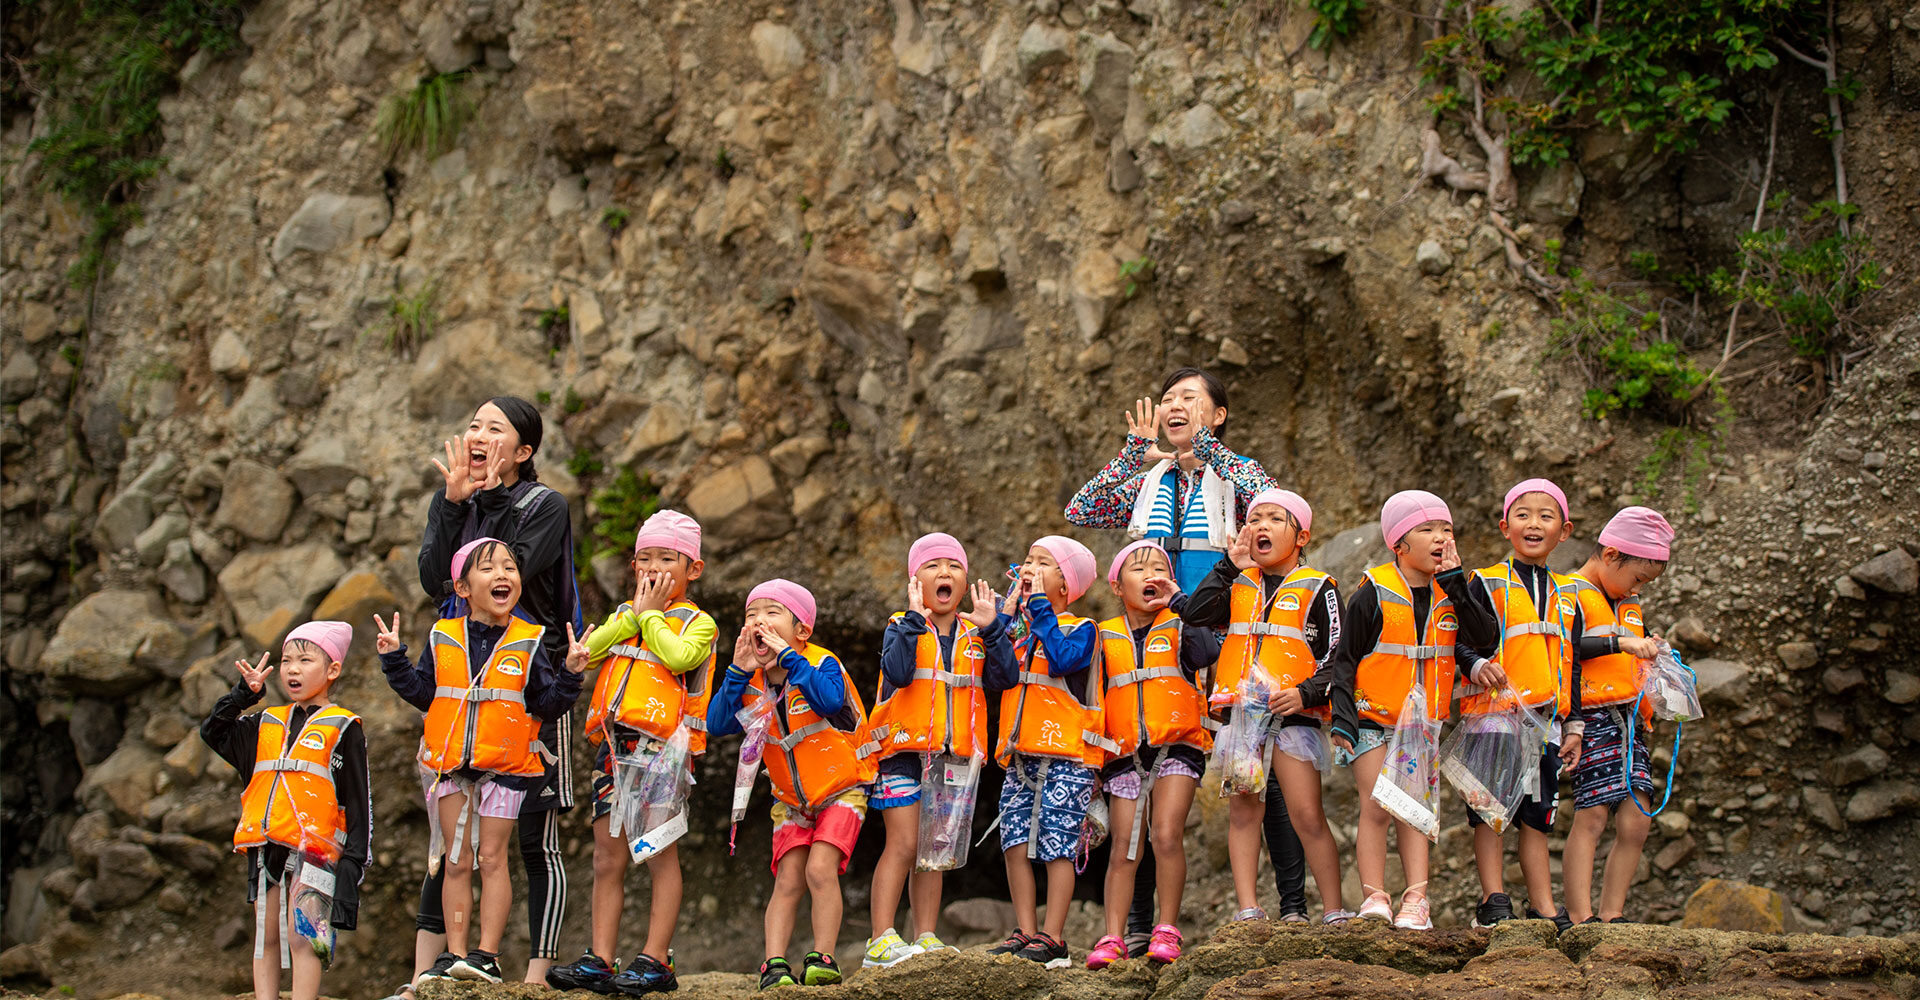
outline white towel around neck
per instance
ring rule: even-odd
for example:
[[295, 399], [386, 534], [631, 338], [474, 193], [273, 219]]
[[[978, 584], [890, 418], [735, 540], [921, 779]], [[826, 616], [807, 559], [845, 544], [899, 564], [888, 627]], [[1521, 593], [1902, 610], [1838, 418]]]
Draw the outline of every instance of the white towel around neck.
[[[1210, 464], [1203, 467], [1201, 490], [1203, 506], [1206, 512], [1209, 544], [1224, 551], [1237, 532], [1235, 521], [1236, 502], [1234, 485], [1218, 474]], [[1128, 530], [1129, 536], [1138, 539], [1146, 536], [1154, 498], [1166, 473], [1174, 467], [1174, 459], [1163, 459], [1148, 470], [1135, 500]]]

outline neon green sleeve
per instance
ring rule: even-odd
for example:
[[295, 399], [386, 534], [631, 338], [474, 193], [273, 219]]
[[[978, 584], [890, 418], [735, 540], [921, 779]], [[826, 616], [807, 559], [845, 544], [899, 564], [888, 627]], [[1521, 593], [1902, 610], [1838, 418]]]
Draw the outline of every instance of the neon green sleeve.
[[640, 623], [628, 604], [623, 604], [607, 618], [604, 623], [591, 631], [586, 640], [589, 652], [589, 664], [598, 664], [606, 659], [612, 646], [623, 643], [630, 643], [633, 638], [640, 634]]
[[671, 672], [678, 674], [690, 671], [703, 664], [712, 650], [712, 644], [717, 633], [717, 625], [712, 617], [704, 613], [697, 614], [688, 624], [682, 634], [675, 636], [664, 613], [654, 610], [639, 613], [638, 626], [644, 648], [656, 655]]

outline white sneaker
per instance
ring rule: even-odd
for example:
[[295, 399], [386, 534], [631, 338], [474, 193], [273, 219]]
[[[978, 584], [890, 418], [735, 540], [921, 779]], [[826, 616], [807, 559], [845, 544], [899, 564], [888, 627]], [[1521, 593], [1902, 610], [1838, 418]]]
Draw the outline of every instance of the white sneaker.
[[931, 931], [918, 936], [910, 945], [920, 953], [927, 953], [937, 951], [958, 951], [958, 949], [947, 944]]
[[907, 942], [892, 928], [887, 928], [884, 932], [869, 941], [863, 958], [863, 967], [872, 968], [883, 968], [890, 967], [921, 953], [923, 949]]
[[1390, 922], [1393, 918], [1390, 896], [1383, 892], [1374, 892], [1369, 895], [1360, 909], [1358, 914], [1362, 919]]

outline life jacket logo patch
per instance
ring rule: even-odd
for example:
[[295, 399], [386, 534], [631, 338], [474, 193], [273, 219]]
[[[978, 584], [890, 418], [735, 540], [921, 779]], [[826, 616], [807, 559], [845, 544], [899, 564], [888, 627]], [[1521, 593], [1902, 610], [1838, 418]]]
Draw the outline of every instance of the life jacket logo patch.
[[1172, 643], [1166, 636], [1156, 636], [1147, 642], [1146, 651], [1150, 653], [1166, 653], [1172, 651]]
[[1563, 616], [1571, 616], [1576, 612], [1576, 607], [1572, 598], [1565, 596], [1561, 596], [1558, 601], [1558, 605], [1560, 612]]
[[310, 732], [299, 739], [298, 744], [302, 747], [312, 750], [320, 751], [325, 749], [325, 739], [319, 732]]
[[1288, 593], [1279, 597], [1275, 603], [1276, 610], [1295, 611], [1299, 610], [1300, 604], [1299, 599], [1296, 594]]
[[1442, 631], [1452, 632], [1456, 632], [1459, 627], [1457, 617], [1450, 613], [1441, 616], [1436, 623], [1436, 628]]
[[1622, 620], [1623, 624], [1634, 626], [1642, 626], [1642, 619], [1638, 609], [1632, 608], [1628, 608], [1623, 613]]
[[962, 654], [965, 659], [977, 661], [984, 660], [984, 651], [976, 644], [969, 643], [963, 649]]
[[496, 669], [503, 675], [517, 677], [523, 675], [525, 671], [522, 661], [516, 656], [508, 656], [501, 659]]

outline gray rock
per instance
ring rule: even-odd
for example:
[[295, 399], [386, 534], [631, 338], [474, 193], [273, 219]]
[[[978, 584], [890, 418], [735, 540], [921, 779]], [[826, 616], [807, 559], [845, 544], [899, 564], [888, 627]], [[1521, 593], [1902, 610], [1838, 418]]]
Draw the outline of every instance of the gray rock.
[[76, 873], [83, 878], [90, 877], [97, 873], [99, 855], [109, 846], [115, 842], [113, 818], [109, 811], [97, 810], [84, 813], [76, 819], [66, 835], [66, 847]]
[[141, 845], [121, 842], [108, 845], [100, 854], [97, 873], [94, 878], [82, 883], [72, 902], [75, 909], [93, 916], [124, 908], [140, 900], [162, 880], [165, 871], [149, 850]]
[[942, 916], [956, 927], [974, 933], [998, 933], [1011, 924], [1013, 917], [1013, 908], [1010, 902], [989, 897], [978, 897], [952, 901], [942, 910]]
[[1254, 220], [1257, 215], [1257, 208], [1251, 203], [1238, 199], [1228, 199], [1219, 206], [1221, 224], [1229, 228], [1239, 228]]
[[216, 573], [225, 567], [232, 557], [232, 552], [220, 539], [211, 533], [196, 527], [191, 529], [188, 536], [193, 553], [210, 569]]
[[1416, 251], [1415, 262], [1422, 275], [1437, 276], [1443, 274], [1453, 267], [1453, 258], [1435, 239], [1428, 239], [1421, 242]]
[[1135, 57], [1133, 49], [1109, 32], [1098, 36], [1083, 38], [1080, 54], [1079, 92], [1094, 126], [1097, 137], [1106, 137], [1117, 133], [1125, 120], [1130, 90], [1130, 83]]
[[1861, 601], [1866, 600], [1866, 592], [1864, 587], [1850, 576], [1844, 575], [1837, 578], [1834, 582], [1834, 590], [1837, 596], [1850, 600]]
[[633, 596], [629, 584], [628, 554], [615, 550], [610, 550], [596, 554], [591, 560], [590, 571], [598, 587], [610, 602], [622, 602], [630, 600]]
[[768, 451], [767, 456], [776, 468], [789, 479], [798, 479], [804, 477], [818, 457], [832, 449], [831, 441], [827, 437], [816, 435], [805, 435], [783, 441]]
[[110, 475], [117, 470], [125, 455], [124, 417], [116, 406], [110, 402], [96, 399], [88, 409], [82, 423], [82, 434], [89, 459], [97, 468]]
[[1885, 674], [1885, 682], [1883, 688], [1883, 698], [1890, 703], [1903, 706], [1911, 704], [1920, 698], [1920, 676], [1905, 671], [1889, 670]]
[[292, 513], [296, 497], [294, 488], [272, 468], [254, 460], [242, 458], [230, 463], [226, 471], [219, 508], [214, 519], [214, 526], [234, 529], [244, 536], [255, 541], [268, 542], [277, 540]]
[[1704, 706], [1715, 705], [1722, 707], [1744, 707], [1748, 693], [1751, 670], [1744, 664], [1729, 660], [1708, 658], [1695, 661], [1692, 665], [1697, 677], [1697, 692]]
[[158, 567], [165, 558], [169, 545], [177, 540], [184, 540], [189, 533], [190, 523], [184, 514], [170, 512], [157, 518], [135, 538], [133, 548], [142, 564], [151, 567]]
[[162, 756], [139, 741], [129, 741], [98, 765], [88, 770], [76, 792], [81, 803], [90, 810], [112, 810], [129, 819], [140, 819], [145, 807], [156, 795], [156, 781], [163, 769]]
[[1360, 584], [1367, 569], [1387, 561], [1392, 557], [1377, 527], [1364, 525], [1342, 531], [1313, 547], [1305, 556], [1304, 562], [1332, 576], [1346, 593]]
[[242, 378], [251, 371], [252, 361], [250, 349], [244, 338], [232, 329], [224, 329], [216, 337], [209, 350], [209, 366], [217, 374], [232, 378]]
[[1225, 137], [1229, 131], [1229, 125], [1211, 104], [1201, 103], [1174, 118], [1168, 139], [1175, 148], [1190, 151], [1204, 148]]
[[480, 319], [462, 323], [432, 338], [420, 351], [409, 378], [408, 411], [415, 418], [424, 420], [465, 421], [478, 401], [494, 395], [513, 394], [532, 399], [552, 382], [552, 377], [541, 363], [514, 351], [494, 320]]
[[1680, 619], [1673, 628], [1671, 638], [1680, 647], [1690, 652], [1710, 652], [1718, 646], [1719, 640], [1717, 636], [1707, 629], [1704, 623], [1694, 616], [1687, 616]]
[[378, 235], [385, 230], [391, 219], [391, 209], [385, 198], [318, 192], [310, 195], [280, 229], [272, 245], [271, 256], [275, 262], [284, 261], [294, 253], [303, 250], [321, 254], [348, 247]]
[[1891, 757], [1878, 746], [1866, 744], [1848, 754], [1828, 759], [1823, 766], [1823, 774], [1828, 784], [1841, 787], [1860, 783], [1881, 774], [1891, 765]]
[[349, 483], [361, 473], [342, 438], [329, 435], [310, 439], [301, 450], [283, 465], [283, 471], [303, 497], [316, 497], [344, 491]]
[[122, 721], [114, 703], [95, 698], [81, 698], [74, 701], [68, 719], [68, 735], [74, 746], [76, 758], [83, 767], [91, 767], [108, 758], [118, 746], [124, 733]]
[[106, 590], [87, 596], [61, 619], [57, 632], [38, 662], [36, 669], [66, 691], [109, 697], [137, 690], [154, 677], [160, 660], [185, 654], [185, 637], [166, 617], [155, 596], [147, 591]]
[[1881, 781], [1867, 786], [1855, 793], [1846, 806], [1846, 819], [1853, 824], [1876, 821], [1910, 809], [1920, 804], [1920, 786], [1908, 781]]
[[4, 364], [0, 364], [0, 402], [17, 403], [33, 395], [37, 388], [40, 375], [40, 368], [31, 351], [15, 348], [9, 350]]
[[1068, 31], [1036, 21], [1029, 24], [1017, 42], [1016, 53], [1023, 81], [1029, 82], [1043, 70], [1049, 67], [1065, 64], [1071, 60], [1068, 51], [1071, 39]]
[[1332, 123], [1331, 105], [1324, 91], [1314, 88], [1304, 88], [1294, 92], [1292, 96], [1293, 114], [1303, 128], [1314, 131], [1325, 129]]
[[94, 543], [104, 552], [113, 553], [132, 548], [139, 536], [152, 524], [152, 501], [146, 493], [129, 488], [114, 496], [100, 512], [95, 522], [93, 534]]
[[1822, 685], [1830, 694], [1840, 695], [1855, 690], [1866, 683], [1864, 672], [1857, 668], [1835, 666], [1827, 669], [1821, 677]]
[[1144, 175], [1132, 151], [1127, 144], [1123, 135], [1115, 134], [1109, 145], [1108, 170], [1109, 185], [1113, 192], [1123, 194], [1138, 189], [1144, 180]]
[[1895, 547], [1852, 568], [1848, 575], [1862, 584], [1893, 594], [1911, 594], [1920, 588], [1920, 563], [1902, 548]]
[[1579, 217], [1581, 200], [1586, 184], [1585, 179], [1573, 162], [1569, 160], [1537, 174], [1524, 199], [1523, 206], [1527, 216], [1535, 221], [1553, 225], [1564, 225]]
[[776, 537], [789, 528], [771, 465], [764, 457], [753, 455], [702, 478], [687, 493], [686, 502], [690, 510], [712, 536], [733, 541], [747, 541]]
[[1819, 652], [1816, 644], [1809, 642], [1787, 642], [1776, 647], [1776, 654], [1788, 669], [1798, 671], [1808, 669], [1817, 664], [1819, 657]]
[[217, 577], [220, 589], [232, 606], [248, 649], [265, 650], [274, 648], [286, 632], [305, 618], [348, 569], [329, 545], [316, 541], [280, 550], [249, 550], [234, 557]]
[[192, 544], [188, 539], [180, 538], [169, 542], [156, 579], [179, 601], [191, 605], [203, 604], [208, 594], [208, 581], [206, 569], [195, 556]]
[[472, 65], [482, 57], [480, 47], [472, 41], [464, 39], [462, 28], [437, 7], [428, 13], [419, 30], [419, 47], [436, 73], [452, 73]]
[[762, 20], [754, 24], [750, 32], [749, 39], [755, 57], [764, 75], [772, 81], [784, 78], [801, 67], [806, 62], [806, 47], [791, 27]]

